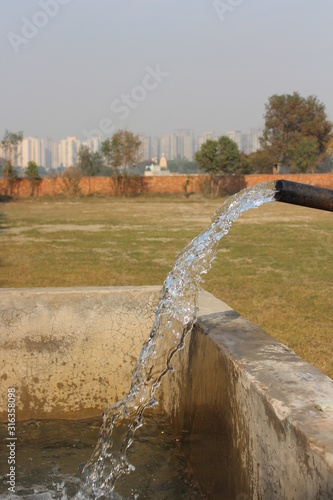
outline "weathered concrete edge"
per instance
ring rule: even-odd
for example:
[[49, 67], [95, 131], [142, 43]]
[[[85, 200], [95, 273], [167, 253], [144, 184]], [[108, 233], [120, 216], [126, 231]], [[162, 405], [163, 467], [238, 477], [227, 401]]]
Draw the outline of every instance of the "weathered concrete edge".
[[[212, 448], [205, 458], [206, 466], [209, 459], [219, 471], [220, 483], [214, 478], [216, 490], [204, 491], [209, 495], [220, 494], [222, 498], [231, 498], [243, 493], [252, 498], [292, 498], [296, 499], [311, 498], [333, 499], [333, 412], [320, 410], [324, 402], [333, 401], [333, 381], [311, 365], [300, 358], [290, 349], [277, 341], [260, 328], [233, 311], [200, 317], [192, 335], [189, 351], [191, 359], [188, 374], [191, 387], [183, 396], [185, 400], [185, 410], [182, 416], [182, 426], [190, 435], [189, 459], [199, 480], [205, 465], [199, 459], [211, 429], [214, 436]], [[227, 461], [236, 476], [233, 480], [221, 471], [226, 468]], [[222, 440], [225, 451], [221, 464], [216, 458], [221, 454], [217, 443]], [[209, 385], [210, 379], [212, 395], [200, 388]], [[228, 491], [221, 492], [221, 484], [228, 485]], [[198, 435], [206, 436], [199, 447]], [[231, 443], [225, 440], [225, 435], [230, 436]]]
[[[144, 286], [109, 286], [73, 287], [55, 287], [9, 288], [0, 288], [0, 303], [1, 301], [1, 296], [12, 294], [20, 296], [37, 295], [48, 293], [56, 295], [70, 294], [93, 293], [99, 294], [102, 293], [119, 293], [127, 291], [136, 292], [138, 293], [144, 291], [160, 292], [163, 288], [159, 285], [148, 285]], [[204, 290], [201, 290], [199, 296], [199, 308], [198, 317], [218, 312], [223, 312], [229, 310], [233, 310], [227, 304], [217, 298], [212, 294]]]
[[248, 381], [248, 385], [266, 398], [279, 420], [285, 421], [302, 431], [312, 440], [329, 450], [328, 457], [333, 468], [333, 380], [312, 365], [301, 358], [291, 349], [276, 340], [266, 332], [250, 321], [242, 317], [236, 311], [232, 310], [226, 313], [220, 313], [206, 316], [198, 319], [196, 328], [214, 342], [219, 349], [231, 360], [237, 369]]
[[0, 300], [2, 295], [12, 294], [25, 295], [29, 295], [49, 293], [56, 294], [69, 294], [86, 292], [101, 293], [119, 292], [128, 291], [134, 291], [140, 292], [141, 290], [156, 291], [160, 291], [162, 286], [156, 285], [148, 285], [144, 286], [101, 286], [79, 287], [42, 287], [20, 288], [0, 288]]

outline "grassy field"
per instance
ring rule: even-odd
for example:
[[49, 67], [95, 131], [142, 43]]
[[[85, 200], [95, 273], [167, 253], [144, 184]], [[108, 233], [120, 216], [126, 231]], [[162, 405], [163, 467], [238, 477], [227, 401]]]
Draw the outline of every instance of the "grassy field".
[[[179, 251], [210, 222], [211, 217], [223, 201], [200, 198], [166, 197], [149, 197], [126, 199], [77, 197], [79, 198], [35, 199], [22, 200], [0, 205], [0, 234], [1, 240], [0, 287], [38, 287], [128, 285], [161, 285]], [[246, 213], [235, 223], [230, 232], [221, 242], [213, 268], [207, 276], [204, 287], [279, 340], [286, 344], [333, 379], [333, 214], [326, 212], [276, 203], [271, 203]]]

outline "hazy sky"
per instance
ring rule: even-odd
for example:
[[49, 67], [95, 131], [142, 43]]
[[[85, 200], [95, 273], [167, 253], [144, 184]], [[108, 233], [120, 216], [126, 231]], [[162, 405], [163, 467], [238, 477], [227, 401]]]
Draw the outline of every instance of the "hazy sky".
[[327, 0], [138, 0], [0, 0], [1, 77], [0, 134], [2, 138], [5, 128], [15, 132], [23, 129], [24, 135], [49, 136], [59, 139], [71, 135], [84, 138], [84, 130], [100, 129], [105, 138], [112, 129], [127, 128], [133, 132], [160, 135], [181, 128], [194, 128], [196, 135], [210, 129], [219, 134], [229, 130], [263, 126], [264, 105], [270, 95], [298, 91], [304, 96], [314, 94], [325, 104], [329, 118], [333, 121], [333, 0]]

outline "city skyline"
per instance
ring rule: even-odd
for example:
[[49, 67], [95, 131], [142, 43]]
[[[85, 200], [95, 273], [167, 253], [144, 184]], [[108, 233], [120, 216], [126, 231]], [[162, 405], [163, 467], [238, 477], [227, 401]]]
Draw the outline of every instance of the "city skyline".
[[298, 92], [303, 96], [315, 95], [325, 106], [329, 118], [333, 119], [333, 96], [332, 91], [333, 69], [330, 64], [333, 33], [331, 26], [333, 7], [331, 0], [323, 0], [316, 4], [310, 0], [273, 0], [245, 2], [241, 0], [127, 0], [123, 3], [112, 0], [33, 0], [0, 0], [0, 55], [3, 67], [0, 97], [0, 137], [6, 129], [13, 131], [23, 130], [26, 136], [52, 137], [58, 140], [71, 135], [89, 137], [92, 131], [99, 131], [106, 139], [117, 129], [126, 129], [152, 136], [160, 136], [171, 130], [192, 127], [197, 136], [212, 128], [219, 136], [226, 130], [247, 130], [252, 127], [263, 128], [265, 105], [271, 95]]
[[[19, 147], [17, 166], [25, 168], [29, 161], [34, 161], [39, 166], [48, 169], [66, 168], [77, 164], [79, 152], [82, 146], [88, 147], [92, 153], [101, 153], [101, 144], [104, 139], [98, 136], [83, 140], [74, 136], [69, 136], [58, 141], [50, 137], [23, 136], [23, 140]], [[173, 132], [159, 136], [151, 136], [144, 134], [137, 134], [141, 142], [139, 150], [140, 160], [148, 162], [155, 158], [160, 159], [163, 154], [168, 161], [176, 159], [193, 161], [195, 153], [208, 139], [217, 140], [219, 136], [213, 130], [205, 131], [201, 136], [196, 136], [193, 129], [179, 129]], [[225, 135], [234, 141], [242, 153], [249, 154], [255, 152], [260, 148], [260, 139], [263, 130], [253, 128], [245, 133], [239, 130], [225, 131]], [[0, 157], [4, 155], [0, 144]]]

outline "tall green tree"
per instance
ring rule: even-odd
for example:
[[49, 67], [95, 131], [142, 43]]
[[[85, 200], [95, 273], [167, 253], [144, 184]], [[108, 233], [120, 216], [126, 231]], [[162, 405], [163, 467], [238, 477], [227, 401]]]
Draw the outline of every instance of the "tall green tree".
[[220, 176], [223, 175], [231, 175], [235, 173], [240, 169], [241, 163], [241, 158], [239, 149], [236, 143], [226, 136], [222, 136], [217, 140], [207, 140], [195, 154], [195, 159], [198, 165], [199, 169], [212, 175]]
[[195, 154], [195, 159], [199, 169], [204, 172], [208, 173], [210, 176], [210, 189], [211, 195], [218, 195], [220, 190], [223, 176], [227, 175], [231, 175], [241, 171], [244, 166], [245, 169], [245, 161], [241, 159], [240, 151], [236, 143], [226, 136], [222, 136], [217, 140], [207, 140]]
[[25, 170], [25, 174], [28, 179], [29, 179], [30, 187], [30, 195], [33, 196], [36, 185], [41, 181], [40, 177], [37, 164], [33, 161], [29, 161], [27, 166]]
[[241, 157], [239, 149], [236, 143], [232, 140], [226, 136], [221, 136], [218, 140], [217, 160], [218, 170], [220, 174], [225, 175], [231, 175], [236, 173], [240, 170], [241, 166]]
[[218, 144], [216, 140], [209, 139], [204, 143], [202, 144], [199, 150], [195, 154], [195, 160], [200, 170], [211, 175], [217, 174], [217, 158]]
[[265, 126], [262, 139], [262, 146], [265, 148], [270, 148], [277, 161], [290, 164], [294, 171], [314, 171], [315, 166], [321, 156], [325, 151], [327, 147], [332, 129], [332, 124], [328, 119], [325, 110], [325, 106], [318, 100], [316, 96], [302, 97], [297, 91], [292, 94], [274, 95], [270, 97], [265, 106]]
[[23, 138], [23, 132], [21, 131], [16, 133], [10, 132], [7, 129], [1, 142], [2, 151], [4, 156], [5, 164], [2, 169], [2, 174], [5, 179], [5, 196], [7, 196], [9, 187], [13, 181], [16, 176], [15, 165], [17, 165], [19, 154], [20, 156], [20, 146], [22, 142]]
[[124, 193], [125, 178], [129, 168], [134, 167], [140, 160], [139, 148], [141, 144], [140, 137], [127, 130], [119, 130], [110, 138], [102, 142], [102, 152], [106, 162], [112, 169], [115, 180], [116, 191], [118, 192], [119, 188], [119, 176], [121, 175], [122, 182], [121, 183], [121, 192]]

